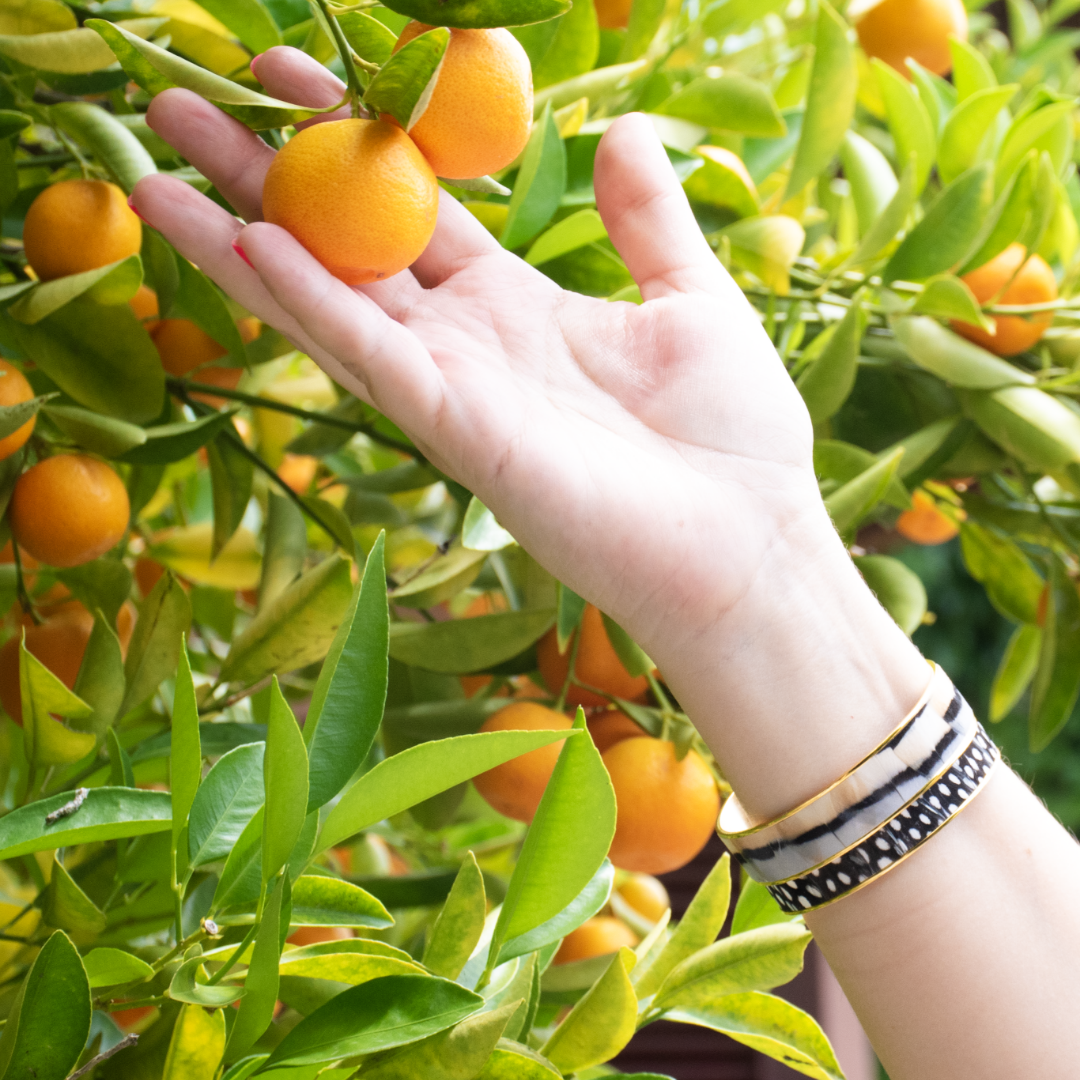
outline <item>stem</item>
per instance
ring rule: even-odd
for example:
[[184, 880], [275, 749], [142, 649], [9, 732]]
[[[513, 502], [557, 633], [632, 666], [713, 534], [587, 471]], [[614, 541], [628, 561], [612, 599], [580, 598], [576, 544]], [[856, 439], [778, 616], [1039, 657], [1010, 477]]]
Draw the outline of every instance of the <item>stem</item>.
[[651, 670], [646, 675], [650, 688], [657, 700], [663, 713], [675, 712], [669, 699]]
[[37, 612], [26, 588], [23, 572], [20, 548], [13, 535], [11, 539], [14, 565], [16, 572], [17, 597], [24, 611], [30, 615], [35, 625], [41, 625], [43, 621]]
[[207, 715], [221, 711], [257, 693], [269, 685], [274, 676], [270, 675], [249, 687], [235, 693], [219, 702], [211, 702], [199, 710], [199, 716]]
[[267, 892], [265, 883], [260, 894], [254, 921], [242, 940], [235, 950], [230, 958], [208, 981], [208, 985], [217, 985], [235, 965], [248, 946], [252, 943], [259, 929]]
[[345, 69], [351, 104], [351, 111], [353, 119], [360, 118], [362, 111], [361, 102], [363, 91], [353, 59], [352, 51], [336, 19], [330, 14], [326, 0], [315, 0], [328, 25]]
[[565, 707], [567, 694], [572, 683], [576, 682], [575, 673], [576, 659], [581, 637], [581, 623], [575, 631], [573, 641], [571, 642], [567, 676], [554, 707], [555, 711], [562, 712]]
[[98, 1065], [109, 1059], [123, 1050], [135, 1045], [140, 1037], [134, 1033], [130, 1033], [116, 1045], [92, 1058], [87, 1064], [69, 1076], [68, 1080], [78, 1080], [87, 1075]]

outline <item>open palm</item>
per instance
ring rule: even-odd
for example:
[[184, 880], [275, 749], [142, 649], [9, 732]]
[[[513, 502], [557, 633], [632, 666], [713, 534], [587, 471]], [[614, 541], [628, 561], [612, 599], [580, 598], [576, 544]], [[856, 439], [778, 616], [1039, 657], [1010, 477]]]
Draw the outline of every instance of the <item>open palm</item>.
[[[661, 147], [643, 116], [622, 116], [607, 132], [598, 151], [595, 172], [598, 208], [646, 303], [608, 303], [565, 291], [500, 246], [460, 204], [443, 193], [435, 237], [411, 270], [354, 290], [331, 276], [285, 231], [260, 221], [261, 187], [273, 151], [246, 128], [185, 90], [170, 90], [156, 98], [147, 117], [153, 128], [209, 177], [250, 224], [245, 225], [177, 179], [158, 176], [141, 181], [134, 200], [145, 217], [237, 300], [304, 349], [340, 383], [393, 419], [439, 467], [478, 495], [526, 548], [554, 574], [620, 620], [658, 657], [685, 635], [713, 623], [738, 603], [762, 572], [776, 538], [823, 514], [811, 466], [811, 429], [807, 412], [754, 313], [705, 243]], [[340, 100], [342, 86], [325, 68], [296, 50], [277, 48], [258, 59], [258, 75], [270, 94], [316, 108]], [[252, 267], [234, 252], [239, 242]]]

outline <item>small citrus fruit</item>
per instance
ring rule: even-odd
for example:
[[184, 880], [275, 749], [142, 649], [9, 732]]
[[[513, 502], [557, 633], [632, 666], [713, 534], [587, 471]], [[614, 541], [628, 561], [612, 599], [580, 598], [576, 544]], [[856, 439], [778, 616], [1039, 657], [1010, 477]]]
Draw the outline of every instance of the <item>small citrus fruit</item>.
[[350, 119], [317, 124], [298, 133], [278, 152], [267, 173], [263, 193], [264, 219], [286, 229], [331, 273], [352, 286], [391, 277], [410, 265], [423, 251], [435, 230], [439, 188], [433, 171], [413, 141], [398, 127], [381, 120]]
[[319, 466], [319, 459], [309, 455], [286, 453], [277, 471], [279, 476], [286, 485], [294, 491], [303, 494], [309, 489], [314, 479]]
[[[581, 625], [582, 640], [576, 656], [575, 671], [577, 679], [581, 682], [627, 700], [638, 698], [647, 690], [648, 682], [644, 676], [631, 676], [623, 665], [608, 638], [601, 613], [593, 605], [586, 605]], [[559, 654], [555, 628], [551, 628], [538, 642], [537, 651], [539, 669], [548, 688], [554, 694], [558, 694], [566, 678], [574, 642], [572, 636], [565, 653]], [[605, 706], [609, 701], [596, 693], [571, 685], [566, 700], [570, 706]]]
[[135, 580], [141, 595], [146, 598], [165, 572], [164, 566], [160, 563], [145, 556], [141, 556], [136, 560], [133, 571]]
[[654, 923], [658, 921], [670, 906], [670, 900], [666, 889], [660, 881], [648, 874], [633, 874], [626, 877], [617, 887], [617, 891], [630, 907], [645, 918]]
[[129, 301], [129, 305], [136, 316], [143, 324], [144, 329], [152, 335], [160, 324], [159, 316], [159, 307], [156, 293], [146, 285], [140, 285], [136, 293]]
[[959, 526], [940, 510], [932, 496], [920, 489], [912, 493], [912, 508], [903, 512], [898, 519], [896, 525], [897, 531], [907, 539], [917, 544], [930, 546], [944, 543], [954, 538], [959, 532]]
[[[152, 336], [164, 368], [171, 376], [182, 377], [225, 356], [228, 350], [190, 319], [181, 318], [167, 318], [160, 321], [154, 329]], [[237, 321], [238, 331], [245, 344], [255, 339], [260, 332], [261, 323], [253, 317], [245, 317]], [[196, 381], [207, 381], [206, 374], [213, 369], [208, 368], [206, 372], [200, 372]], [[225, 368], [220, 370], [242, 371], [238, 368]]]
[[319, 926], [304, 926], [295, 930], [286, 938], [287, 942], [297, 946], [305, 946], [334, 941], [349, 940], [355, 937], [355, 933], [351, 928], [343, 927]]
[[[1022, 305], [1043, 303], [1055, 300], [1058, 295], [1058, 286], [1053, 271], [1039, 255], [1033, 255], [1025, 261], [1026, 249], [1016, 242], [984, 265], [962, 277], [981, 305], [993, 300], [1000, 305]], [[1042, 337], [1052, 322], [1052, 312], [1043, 312], [1027, 318], [1019, 316], [994, 316], [996, 333], [991, 335], [980, 327], [957, 321], [952, 324], [957, 332], [986, 349], [1002, 357], [1012, 356], [1032, 348]]]
[[714, 779], [702, 758], [691, 749], [681, 762], [677, 760], [674, 746], [670, 741], [645, 737], [628, 739], [617, 743], [602, 755], [616, 794], [617, 808], [617, 826], [608, 857], [617, 868], [652, 874], [665, 873], [685, 865], [704, 847], [714, 830], [720, 806], [719, 794]]
[[127, 492], [120, 478], [107, 464], [85, 455], [65, 454], [43, 460], [24, 473], [15, 484], [9, 511], [11, 527], [15, 541], [41, 563], [62, 568], [77, 566], [99, 557], [119, 542], [128, 527], [130, 508]]
[[598, 750], [602, 753], [618, 742], [630, 738], [647, 736], [647, 732], [624, 713], [620, 711], [609, 711], [588, 720], [588, 729]]
[[58, 182], [46, 188], [33, 200], [25, 216], [23, 239], [27, 261], [41, 280], [45, 281], [98, 268], [139, 253], [143, 233], [139, 219], [129, 206], [122, 190], [114, 184], [99, 180], [72, 179]]
[[151, 1022], [157, 1018], [159, 1010], [156, 1006], [149, 1005], [145, 1006], [136, 1006], [132, 1008], [113, 1011], [108, 1014], [110, 1018], [125, 1033], [135, 1032], [140, 1033], [148, 1028]]
[[962, 0], [881, 0], [855, 21], [855, 27], [861, 46], [868, 57], [881, 59], [910, 80], [911, 76], [905, 62], [910, 57], [935, 74], [947, 75], [953, 66], [948, 37], [955, 36], [966, 41], [968, 29], [967, 13]]
[[[0, 360], [0, 406], [10, 406], [31, 400], [34, 396], [34, 391], [20, 370], [6, 360]], [[0, 439], [0, 460], [5, 459], [18, 450], [26, 443], [35, 428], [36, 416], [31, 418], [10, 434]]]
[[[408, 132], [438, 176], [449, 178], [473, 178], [500, 171], [516, 159], [526, 145], [532, 128], [533, 97], [530, 62], [524, 48], [507, 29], [451, 29], [449, 43], [427, 108]], [[432, 27], [413, 21], [402, 30], [395, 51]]]
[[632, 0], [595, 0], [595, 8], [599, 25], [603, 29], [624, 29], [628, 26], [632, 5]]
[[[475, 777], [474, 783], [479, 793], [494, 809], [507, 816], [526, 823], [531, 822], [556, 763], [563, 744], [558, 741], [519, 756]], [[512, 730], [571, 729], [572, 724], [565, 715], [535, 703], [523, 701], [513, 703], [485, 720], [480, 730], [485, 732]]]
[[553, 961], [556, 965], [612, 954], [622, 947], [634, 948], [638, 942], [638, 936], [622, 920], [609, 916], [597, 916], [588, 920], [565, 937]]

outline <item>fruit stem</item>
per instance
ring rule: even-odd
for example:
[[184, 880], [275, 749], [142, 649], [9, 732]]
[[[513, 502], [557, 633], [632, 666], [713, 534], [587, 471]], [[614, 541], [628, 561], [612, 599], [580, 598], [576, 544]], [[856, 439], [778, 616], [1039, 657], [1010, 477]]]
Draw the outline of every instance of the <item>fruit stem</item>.
[[674, 712], [673, 706], [655, 676], [652, 672], [647, 672], [646, 677], [650, 687], [663, 713]]
[[364, 115], [361, 102], [363, 91], [353, 58], [352, 50], [337, 20], [331, 15], [326, 0], [315, 0], [317, 5], [330, 29], [346, 73], [352, 118], [356, 119]]

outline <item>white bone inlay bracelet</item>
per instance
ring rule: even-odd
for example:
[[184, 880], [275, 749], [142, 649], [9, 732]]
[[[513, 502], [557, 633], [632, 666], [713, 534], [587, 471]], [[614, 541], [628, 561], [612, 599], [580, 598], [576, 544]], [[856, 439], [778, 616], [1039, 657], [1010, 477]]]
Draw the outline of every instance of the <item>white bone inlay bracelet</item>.
[[920, 796], [934, 780], [947, 771], [970, 745], [978, 727], [976, 717], [943, 670], [933, 664], [930, 684], [917, 705], [892, 734], [875, 750], [821, 795], [769, 822], [753, 826], [735, 795], [729, 798], [722, 809], [717, 830], [726, 846], [752, 879], [767, 884], [788, 881], [832, 861], [876, 831], [901, 810]]

